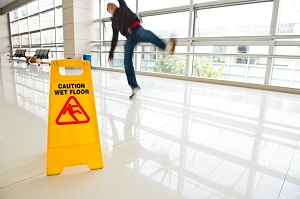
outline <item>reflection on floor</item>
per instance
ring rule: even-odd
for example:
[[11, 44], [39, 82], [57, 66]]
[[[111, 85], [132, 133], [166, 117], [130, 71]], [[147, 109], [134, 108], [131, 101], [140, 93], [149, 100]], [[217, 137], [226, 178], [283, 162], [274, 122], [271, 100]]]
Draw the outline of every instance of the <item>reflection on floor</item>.
[[173, 80], [144, 76], [136, 76], [142, 89], [139, 95], [132, 102], [128, 99], [130, 92], [124, 73], [107, 72], [96, 70], [92, 70], [97, 114], [105, 168], [98, 170], [90, 170], [86, 165], [66, 167], [61, 175], [48, 177], [45, 173], [47, 142], [47, 125], [49, 82], [49, 66], [32, 65], [29, 69], [26, 65], [14, 63], [13, 66], [2, 60], [0, 73], [0, 199], [31, 199], [40, 198], [47, 199], [86, 198], [123, 199], [184, 198], [199, 199], [203, 198], [268, 199], [280, 198], [289, 199], [300, 199], [300, 96], [296, 95], [235, 87]]

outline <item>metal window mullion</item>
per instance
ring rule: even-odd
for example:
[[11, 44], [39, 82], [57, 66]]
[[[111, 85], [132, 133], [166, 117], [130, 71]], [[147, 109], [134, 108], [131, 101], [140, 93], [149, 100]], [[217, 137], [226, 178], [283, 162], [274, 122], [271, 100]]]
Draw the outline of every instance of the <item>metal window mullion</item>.
[[[104, 1], [100, 0], [99, 0], [100, 6], [99, 5], [100, 12], [101, 10], [100, 17], [100, 30], [99, 28], [100, 34], [100, 40], [104, 40], [105, 32], [106, 31], [105, 24], [106, 21], [101, 19], [103, 19], [105, 18], [102, 18], [102, 14], [104, 17], [104, 13], [102, 13], [102, 12], [104, 9]], [[100, 66], [108, 67], [107, 66], [107, 62], [105, 62], [106, 54], [100, 52]], [[105, 48], [104, 42], [103, 44], [101, 41], [100, 46], [100, 51], [103, 51], [103, 47]], [[110, 18], [109, 21], [111, 21]], [[102, 26], [102, 30], [101, 28]]]
[[10, 19], [10, 15], [8, 12], [7, 17], [7, 19], [9, 23], [9, 29], [8, 27], [10, 38], [10, 50], [12, 56], [13, 54], [12, 39], [11, 32], [11, 24]]
[[139, 17], [139, 5], [138, 0], [136, 0], [136, 13]]
[[[193, 0], [190, 0], [189, 17], [188, 35], [188, 37], [190, 37], [194, 36], [194, 31], [195, 22], [194, 24], [195, 19], [194, 15], [195, 11], [193, 7]], [[187, 55], [186, 58], [186, 76], [192, 76], [192, 69], [193, 55]], [[187, 52], [191, 52], [191, 49], [194, 53], [194, 49], [192, 45], [192, 41], [190, 41], [187, 45]]]
[[27, 25], [28, 31], [27, 32], [29, 39], [28, 37], [29, 43], [29, 49], [31, 45], [30, 46], [31, 42], [31, 39], [29, 35], [29, 22], [28, 9], [28, 5], [26, 5], [27, 19]]
[[293, 85], [294, 79], [294, 75], [296, 71], [295, 69], [296, 63], [296, 58], [295, 60], [294, 58], [293, 62], [292, 66], [293, 64], [292, 71], [292, 76], [290, 81], [290, 85]]
[[201, 3], [199, 3], [195, 4], [195, 8], [198, 9], [208, 9], [222, 7], [234, 6], [241, 5], [251, 4], [258, 3], [270, 2], [274, 0], [224, 0], [222, 1], [212, 1]]
[[[233, 41], [212, 41], [206, 40], [208, 41], [204, 41], [198, 42], [194, 41], [193, 44], [196, 46], [213, 46], [211, 45], [220, 46], [241, 45], [256, 46], [254, 45], [261, 46], [269, 46], [269, 41], [237, 41], [231, 40]], [[293, 46], [295, 46], [292, 43], [290, 44]], [[300, 42], [299, 43], [300, 45]]]
[[246, 77], [247, 83], [249, 79], [249, 72], [250, 68], [249, 64], [250, 60], [250, 57], [247, 57], [247, 61], [246, 66], [247, 70]]
[[145, 17], [161, 15], [166, 14], [177, 13], [182, 12], [189, 11], [190, 7], [190, 5], [185, 5], [187, 6], [181, 6], [169, 8], [158, 9], [154, 10], [148, 11], [139, 12], [139, 16], [141, 17]]
[[38, 6], [39, 20], [39, 25], [40, 39], [40, 45], [39, 43], [40, 47], [42, 43], [42, 37], [41, 32], [42, 34], [41, 25], [41, 18], [40, 5], [40, 1], [42, 0], [38, 0]]
[[111, 21], [111, 17], [105, 17], [107, 18], [103, 17], [101, 20], [101, 22], [105, 23], [106, 22], [110, 22]]
[[[277, 29], [279, 8], [280, 0], [274, 0], [273, 3], [273, 9], [271, 22], [270, 33], [271, 36], [276, 35]], [[268, 58], [267, 61], [266, 69], [265, 73], [264, 84], [270, 84], [271, 80], [271, 76], [274, 60], [274, 58]], [[270, 42], [269, 48], [268, 55], [274, 55], [275, 49], [275, 39], [271, 39]]]
[[275, 46], [300, 46], [300, 41], [276, 41], [275, 44]]
[[[98, 20], [93, 23], [99, 23], [99, 32], [100, 40], [104, 39], [102, 37], [102, 24], [100, 18], [101, 20], [102, 10], [102, 6], [101, 2], [103, 1], [99, 0], [98, 0], [99, 6], [99, 11], [98, 9], [99, 15], [99, 19], [96, 19]], [[102, 58], [102, 54], [100, 51], [99, 56], [99, 64], [101, 67]], [[102, 43], [100, 43], [100, 50], [102, 50]], [[95, 45], [94, 48], [95, 50]]]
[[[53, 4], [54, 8], [53, 7], [54, 15], [54, 24], [55, 38], [55, 43], [59, 42], [57, 40], [57, 29], [56, 25], [57, 25], [56, 21], [57, 11], [57, 7], [56, 9], [55, 5], [56, 7], [55, 0], [53, 0]], [[55, 49], [57, 52], [57, 48], [55, 44]], [[56, 51], [56, 53], [56, 59], [58, 56]], [[52, 52], [53, 54], [53, 51]]]
[[[134, 57], [134, 63], [135, 61], [134, 67], [136, 71], [141, 71], [141, 66], [142, 58], [141, 60], [142, 55], [135, 54]], [[137, 16], [139, 16], [138, 7], [138, 1], [136, 0], [136, 9], [135, 14], [136, 12]], [[142, 49], [142, 47], [141, 47], [137, 45], [136, 45], [135, 49], [141, 51]], [[142, 21], [142, 18], [141, 19]], [[138, 64], [139, 63], [141, 64]]]

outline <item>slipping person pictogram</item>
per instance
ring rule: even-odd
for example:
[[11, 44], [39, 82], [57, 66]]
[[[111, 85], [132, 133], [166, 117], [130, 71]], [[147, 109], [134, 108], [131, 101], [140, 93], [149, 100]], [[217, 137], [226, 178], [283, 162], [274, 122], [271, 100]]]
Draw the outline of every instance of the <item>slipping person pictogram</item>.
[[72, 105], [69, 103], [65, 108], [63, 112], [63, 115], [65, 115], [68, 111], [70, 115], [75, 121], [79, 122], [77, 121], [79, 121], [75, 115], [76, 113], [81, 114], [82, 114], [79, 110], [75, 110], [74, 112], [73, 108], [76, 108], [80, 106], [76, 105]]
[[[84, 109], [76, 98], [77, 97], [72, 96], [70, 97], [69, 97], [59, 114], [56, 119], [56, 124], [60, 125], [79, 124], [84, 123], [88, 123], [90, 120], [90, 118]], [[70, 117], [66, 117], [69, 115], [70, 115]], [[77, 116], [81, 115], [80, 116], [80, 117]]]

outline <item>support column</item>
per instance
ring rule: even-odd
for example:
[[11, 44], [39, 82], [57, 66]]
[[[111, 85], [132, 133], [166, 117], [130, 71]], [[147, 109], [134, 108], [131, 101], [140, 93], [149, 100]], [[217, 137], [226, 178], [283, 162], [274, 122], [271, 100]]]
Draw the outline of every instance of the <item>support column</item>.
[[10, 43], [10, 38], [9, 23], [7, 14], [3, 14], [5, 15], [0, 15], [0, 50], [0, 60], [8, 59], [10, 57], [6, 56], [10, 54], [10, 47], [9, 49]]
[[69, 58], [82, 59], [84, 54], [89, 54], [92, 49], [90, 42], [93, 38], [94, 33], [93, 14], [93, 0], [62, 0], [63, 14], [64, 48], [64, 57]]

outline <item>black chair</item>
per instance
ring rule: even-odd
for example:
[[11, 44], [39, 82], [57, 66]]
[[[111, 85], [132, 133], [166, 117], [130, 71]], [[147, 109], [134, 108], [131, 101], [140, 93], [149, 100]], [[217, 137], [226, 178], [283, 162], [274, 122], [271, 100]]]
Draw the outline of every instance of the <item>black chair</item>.
[[38, 49], [37, 51], [36, 49], [35, 55], [31, 58], [35, 59], [39, 59], [42, 51], [44, 51], [42, 49]]
[[[22, 49], [17, 49], [13, 55], [11, 56], [12, 55], [7, 55], [10, 56], [9, 62], [11, 62], [15, 56], [17, 58], [25, 57], [26, 59], [25, 52], [26, 54], [26, 49], [20, 50]], [[17, 60], [17, 63], [19, 63], [19, 60]]]
[[17, 57], [19, 53], [20, 50], [18, 48], [13, 55], [6, 55], [10, 57], [9, 62], [11, 62], [13, 58], [13, 57]]
[[37, 49], [34, 56], [30, 58], [29, 59], [28, 64], [32, 64], [30, 63], [30, 59], [37, 59], [38, 61], [38, 65], [40, 65], [40, 59], [48, 59], [48, 56], [50, 49]]
[[42, 59], [47, 59], [50, 57], [48, 57], [50, 49], [44, 49], [43, 53], [42, 54]]
[[[24, 50], [25, 49], [19, 51], [18, 59], [19, 58], [23, 57], [26, 58], [25, 53], [26, 53], [26, 49]], [[19, 63], [19, 60], [17, 60], [17, 63]]]
[[38, 59], [38, 57], [40, 53], [40, 51], [43, 51], [41, 49], [37, 49], [35, 53], [32, 57], [27, 57], [29, 66], [31, 64], [30, 60], [33, 59]]

